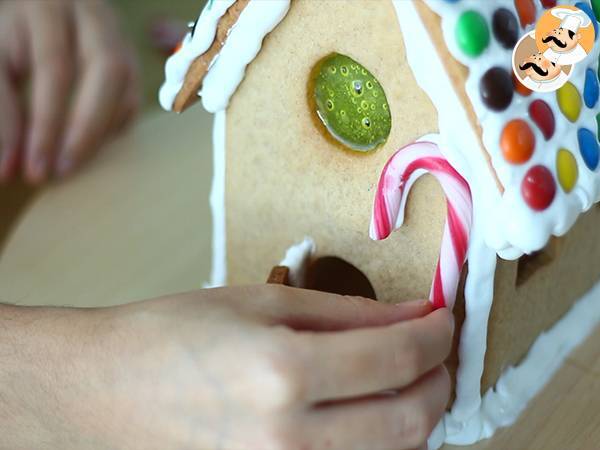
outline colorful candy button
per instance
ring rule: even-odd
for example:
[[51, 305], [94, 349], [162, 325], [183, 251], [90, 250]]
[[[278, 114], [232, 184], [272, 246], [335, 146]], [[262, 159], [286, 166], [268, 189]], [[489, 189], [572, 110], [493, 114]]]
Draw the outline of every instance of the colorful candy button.
[[524, 97], [527, 97], [532, 94], [532, 90], [531, 90], [521, 83], [515, 75], [513, 72], [512, 78], [515, 91]]
[[587, 2], [576, 2], [575, 6], [583, 11], [589, 16], [594, 27], [595, 35], [595, 39], [598, 35], [598, 23], [595, 16], [595, 13]]
[[592, 8], [597, 20], [600, 21], [600, 0], [591, 0]]
[[568, 194], [574, 188], [578, 178], [578, 168], [576, 160], [573, 154], [569, 151], [561, 147], [557, 154], [556, 164], [559, 183], [564, 191]]
[[524, 120], [518, 119], [513, 119], [503, 129], [500, 142], [500, 146], [504, 157], [508, 162], [515, 164], [520, 164], [524, 163], [530, 159], [533, 153], [535, 146], [535, 136], [528, 124]]
[[515, 6], [520, 19], [521, 25], [524, 29], [527, 25], [535, 23], [536, 13], [536, 9], [533, 0], [515, 0]]
[[494, 12], [492, 20], [492, 28], [494, 36], [501, 46], [507, 49], [513, 49], [518, 40], [519, 34], [519, 25], [516, 17], [511, 11], [505, 8], [499, 8]]
[[581, 98], [578, 90], [571, 82], [568, 82], [559, 89], [556, 94], [560, 109], [567, 119], [574, 123], [579, 117], [582, 105]]
[[385, 93], [378, 80], [363, 66], [349, 57], [341, 54], [333, 53], [320, 61], [315, 69], [313, 83], [314, 90], [312, 94], [316, 104], [317, 115], [334, 138], [351, 149], [364, 152], [373, 150], [387, 140], [391, 129], [391, 116]]
[[490, 37], [489, 29], [485, 19], [482, 15], [475, 11], [470, 10], [463, 13], [459, 18], [456, 25], [455, 36], [459, 48], [467, 55], [473, 57], [479, 56], [489, 45]]
[[542, 6], [547, 9], [549, 9], [555, 7], [557, 4], [557, 0], [541, 0]]
[[593, 171], [597, 169], [600, 159], [600, 150], [598, 142], [594, 133], [587, 129], [583, 128], [578, 130], [578, 139], [580, 152], [585, 163], [588, 168]]
[[513, 97], [514, 88], [511, 74], [503, 68], [499, 67], [493, 67], [484, 74], [480, 81], [480, 93], [483, 103], [489, 108], [495, 111], [504, 111], [510, 104]]
[[521, 184], [521, 193], [527, 205], [535, 211], [542, 211], [548, 208], [554, 199], [556, 192], [556, 184], [553, 176], [549, 169], [540, 165], [536, 165], [527, 172]]
[[534, 123], [538, 126], [546, 140], [551, 139], [555, 131], [555, 118], [551, 108], [545, 101], [537, 99], [529, 105], [529, 114]]
[[588, 108], [593, 108], [598, 101], [600, 94], [600, 89], [597, 76], [594, 70], [587, 68], [586, 72], [584, 88], [584, 102]]
[[596, 115], [597, 130], [598, 136], [600, 136], [600, 113]]

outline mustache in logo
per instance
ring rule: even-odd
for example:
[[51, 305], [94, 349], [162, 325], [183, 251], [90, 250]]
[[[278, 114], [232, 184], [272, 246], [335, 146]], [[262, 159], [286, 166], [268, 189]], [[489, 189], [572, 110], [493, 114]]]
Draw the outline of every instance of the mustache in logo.
[[549, 43], [547, 42], [553, 41], [557, 46], [561, 48], [564, 48], [568, 45], [557, 38], [554, 36], [551, 35], [547, 37], [542, 39], [543, 44], [544, 43]]
[[536, 73], [541, 76], [546, 76], [548, 75], [548, 71], [543, 69], [539, 66], [537, 64], [530, 62], [528, 62], [518, 67], [522, 70], [526, 70], [530, 68], [533, 68]]

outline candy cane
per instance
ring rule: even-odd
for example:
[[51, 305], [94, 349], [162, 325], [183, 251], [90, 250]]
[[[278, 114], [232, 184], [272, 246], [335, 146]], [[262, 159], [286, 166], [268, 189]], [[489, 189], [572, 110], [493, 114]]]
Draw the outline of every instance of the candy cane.
[[472, 221], [472, 201], [469, 186], [465, 180], [442, 155], [437, 145], [431, 142], [418, 142], [408, 145], [395, 153], [386, 164], [380, 178], [375, 198], [370, 230], [371, 239], [380, 240], [387, 238], [393, 230], [401, 226], [404, 220], [404, 212], [408, 194], [413, 184], [419, 177], [428, 172], [435, 176], [445, 193], [447, 202], [447, 216], [442, 239], [440, 254], [430, 294], [430, 298], [435, 308], [453, 307], [462, 269], [465, 262]]

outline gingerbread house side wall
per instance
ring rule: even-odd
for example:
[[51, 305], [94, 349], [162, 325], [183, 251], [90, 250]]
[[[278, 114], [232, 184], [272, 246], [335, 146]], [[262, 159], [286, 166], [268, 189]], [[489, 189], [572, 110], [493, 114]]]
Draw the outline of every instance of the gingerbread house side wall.
[[[427, 95], [420, 89], [406, 60], [403, 40], [391, 2], [358, 1], [354, 2], [321, 1], [317, 10], [313, 1], [295, 0], [284, 20], [264, 41], [262, 51], [248, 68], [245, 78], [232, 100], [227, 113], [227, 168], [226, 195], [229, 284], [263, 282], [273, 265], [278, 263], [288, 247], [308, 235], [316, 240], [317, 256], [338, 256], [360, 269], [371, 281], [380, 300], [394, 302], [407, 298], [424, 298], [428, 296], [439, 251], [446, 209], [443, 193], [433, 178], [425, 177], [416, 184], [409, 200], [406, 224], [384, 242], [371, 241], [368, 234], [373, 198], [381, 170], [394, 151], [424, 135], [437, 132], [437, 113]], [[328, 138], [308, 103], [308, 86], [311, 72], [317, 62], [332, 52], [346, 54], [362, 64], [376, 76], [384, 88], [392, 114], [392, 131], [386, 144], [374, 152], [363, 154], [343, 149]], [[355, 30], [340, 41], [339, 35], [346, 28]], [[340, 27], [332, 27], [330, 23], [341, 23]]]

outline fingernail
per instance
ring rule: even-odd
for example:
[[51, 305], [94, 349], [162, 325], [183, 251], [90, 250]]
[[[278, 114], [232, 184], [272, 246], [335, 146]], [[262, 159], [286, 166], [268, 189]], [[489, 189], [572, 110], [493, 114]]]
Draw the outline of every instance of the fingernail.
[[56, 174], [60, 177], [64, 177], [68, 175], [71, 171], [73, 167], [73, 163], [71, 159], [66, 157], [61, 157], [58, 161], [57, 165], [56, 166]]

